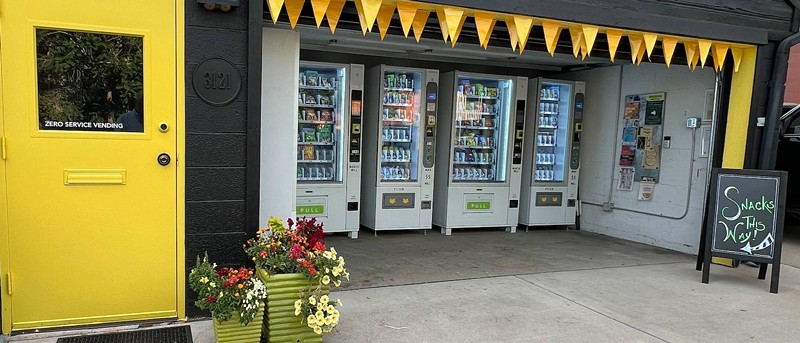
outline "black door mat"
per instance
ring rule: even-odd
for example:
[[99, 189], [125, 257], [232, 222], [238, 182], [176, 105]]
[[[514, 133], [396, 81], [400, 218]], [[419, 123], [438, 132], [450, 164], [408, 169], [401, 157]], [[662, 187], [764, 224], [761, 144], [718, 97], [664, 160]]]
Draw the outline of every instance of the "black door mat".
[[59, 338], [56, 343], [193, 343], [190, 325], [176, 326], [162, 328], [123, 332], [107, 333], [101, 334], [80, 336]]

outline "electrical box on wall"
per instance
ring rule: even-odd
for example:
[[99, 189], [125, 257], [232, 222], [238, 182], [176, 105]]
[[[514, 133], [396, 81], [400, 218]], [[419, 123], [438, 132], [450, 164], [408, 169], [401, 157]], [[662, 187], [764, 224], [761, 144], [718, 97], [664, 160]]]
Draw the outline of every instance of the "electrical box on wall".
[[687, 128], [698, 128], [699, 118], [692, 117], [687, 119]]

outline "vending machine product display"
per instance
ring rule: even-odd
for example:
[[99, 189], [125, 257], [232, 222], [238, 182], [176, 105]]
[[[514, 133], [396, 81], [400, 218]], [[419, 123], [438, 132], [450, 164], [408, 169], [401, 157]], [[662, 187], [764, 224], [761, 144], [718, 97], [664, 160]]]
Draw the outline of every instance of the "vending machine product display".
[[382, 65], [367, 70], [367, 84], [365, 96], [364, 135], [364, 169], [363, 173], [361, 223], [365, 227], [375, 230], [430, 229], [432, 225], [433, 177], [436, 115], [437, 109], [439, 72], [434, 70], [394, 67]]
[[488, 227], [502, 227], [513, 233], [518, 223], [518, 212], [525, 116], [528, 82], [527, 78], [473, 74], [455, 71], [443, 74], [441, 80], [441, 104], [439, 112], [440, 123], [438, 130], [439, 143], [436, 150], [440, 159], [435, 168], [434, 225], [440, 227], [443, 234], [451, 234], [453, 228]]
[[524, 154], [522, 201], [519, 220], [522, 225], [528, 226], [551, 225], [574, 225], [579, 205], [577, 195], [580, 155], [580, 137], [585, 83], [542, 79], [532, 79], [529, 86], [529, 103], [534, 104], [526, 129], [526, 141], [533, 149], [527, 149]]
[[360, 165], [360, 139], [361, 107], [364, 67], [360, 65], [341, 65], [311, 62], [300, 62], [299, 79], [299, 92], [297, 117], [298, 125], [297, 150], [297, 185], [296, 216], [316, 218], [324, 224], [326, 232], [347, 232], [352, 239], [357, 237], [359, 225]]

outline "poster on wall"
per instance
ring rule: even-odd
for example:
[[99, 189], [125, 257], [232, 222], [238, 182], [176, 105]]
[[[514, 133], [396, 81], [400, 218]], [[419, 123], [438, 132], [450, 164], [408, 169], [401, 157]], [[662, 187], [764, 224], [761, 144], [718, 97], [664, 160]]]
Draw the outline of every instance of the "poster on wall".
[[640, 184], [639, 191], [638, 200], [643, 201], [650, 201], [652, 198], [654, 191], [655, 186], [655, 182], [651, 181], [641, 181]]
[[631, 167], [621, 167], [620, 169], [619, 182], [617, 188], [619, 190], [631, 191], [633, 187], [634, 178], [635, 174], [635, 168]]
[[635, 176], [633, 181], [637, 182], [646, 180], [658, 183], [660, 175], [660, 162], [663, 131], [664, 110], [666, 93], [653, 93], [651, 94], [630, 95], [625, 97], [625, 103], [623, 111], [623, 134], [619, 165], [625, 167], [633, 167]]

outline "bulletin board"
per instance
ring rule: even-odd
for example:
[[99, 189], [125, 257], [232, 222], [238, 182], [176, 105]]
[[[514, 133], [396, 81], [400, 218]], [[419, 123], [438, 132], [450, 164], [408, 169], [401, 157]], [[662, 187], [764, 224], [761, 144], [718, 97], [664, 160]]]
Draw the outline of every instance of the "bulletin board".
[[666, 93], [652, 93], [648, 94], [630, 95], [625, 97], [623, 116], [623, 122], [622, 147], [620, 153], [619, 166], [634, 168], [633, 178], [635, 182], [648, 181], [659, 183], [663, 133], [664, 110]]

